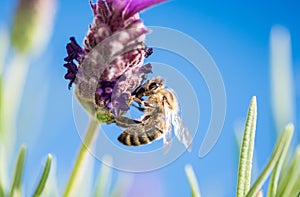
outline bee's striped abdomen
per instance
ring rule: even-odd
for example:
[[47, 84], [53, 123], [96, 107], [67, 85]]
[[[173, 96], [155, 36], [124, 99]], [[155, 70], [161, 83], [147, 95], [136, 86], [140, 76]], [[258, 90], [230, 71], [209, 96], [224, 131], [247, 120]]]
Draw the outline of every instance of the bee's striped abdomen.
[[129, 128], [122, 132], [122, 133], [118, 138], [119, 141], [125, 145], [130, 146], [139, 146], [145, 144], [147, 144], [161, 137], [162, 137], [163, 132], [159, 129], [155, 127], [153, 127], [147, 131], [143, 127], [139, 126], [135, 127], [133, 127]]

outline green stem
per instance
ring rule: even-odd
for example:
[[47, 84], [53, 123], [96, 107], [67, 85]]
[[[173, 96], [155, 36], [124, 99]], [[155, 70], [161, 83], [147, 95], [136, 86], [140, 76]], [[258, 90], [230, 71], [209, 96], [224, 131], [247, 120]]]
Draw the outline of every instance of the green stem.
[[95, 138], [97, 131], [97, 130], [99, 126], [99, 122], [96, 120], [95, 119], [91, 119], [88, 126], [83, 143], [82, 142], [80, 150], [79, 152], [74, 166], [70, 177], [65, 191], [64, 193], [64, 197], [66, 197], [70, 196], [71, 192], [77, 177], [77, 175], [79, 172], [85, 156], [88, 154], [88, 150], [91, 146], [94, 138]]

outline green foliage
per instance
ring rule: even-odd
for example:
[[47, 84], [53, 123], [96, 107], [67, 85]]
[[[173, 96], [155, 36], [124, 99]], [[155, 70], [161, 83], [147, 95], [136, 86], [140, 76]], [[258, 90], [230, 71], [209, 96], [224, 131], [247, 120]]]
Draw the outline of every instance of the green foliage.
[[276, 197], [285, 196], [296, 196], [299, 191], [300, 187], [300, 181], [299, 183], [300, 177], [300, 171], [299, 167], [300, 163], [300, 146], [298, 146], [295, 152], [295, 154], [290, 164], [286, 165], [288, 166], [282, 170], [281, 177], [282, 177], [279, 182], [277, 192]]
[[256, 97], [253, 97], [250, 104], [247, 117], [244, 133], [241, 149], [239, 164], [238, 175], [238, 182], [237, 186], [236, 195], [237, 197], [241, 197], [245, 196], [248, 191], [249, 191], [251, 179], [252, 162], [254, 147], [254, 145], [256, 126], [257, 110]]
[[200, 191], [196, 177], [196, 176], [193, 169], [191, 165], [186, 165], [185, 167], [185, 171], [190, 185], [191, 191], [191, 196], [194, 197], [199, 197], [201, 196]]
[[3, 81], [1, 73], [0, 74], [0, 135], [3, 131], [2, 132], [3, 127], [2, 129], [3, 122], [2, 124], [3, 118], [2, 119], [3, 108], [2, 110], [3, 106], [3, 102], [2, 104], [3, 100]]
[[[293, 129], [294, 129], [293, 125], [288, 125], [285, 130], [284, 132], [279, 139], [276, 145], [272, 155], [266, 166], [260, 175], [254, 183], [247, 195], [247, 197], [255, 197], [258, 192], [261, 188], [264, 183], [265, 182], [277, 163], [279, 162], [281, 158], [286, 156], [286, 153], [284, 153], [288, 150], [293, 134]], [[271, 185], [273, 185], [272, 182]]]
[[103, 113], [99, 112], [101, 113], [97, 113], [96, 116], [99, 122], [100, 123], [104, 123], [109, 124], [115, 121], [114, 116], [110, 114]]
[[296, 154], [293, 160], [292, 165], [291, 163], [285, 171], [283, 168], [284, 161], [288, 158], [287, 157], [288, 152], [293, 135], [294, 127], [292, 124], [287, 125], [283, 133], [279, 138], [277, 142], [271, 157], [260, 175], [254, 183], [250, 188], [251, 175], [251, 171], [254, 147], [256, 120], [257, 110], [255, 97], [253, 97], [249, 107], [247, 119], [241, 149], [239, 166], [238, 175], [237, 196], [243, 197], [245, 196], [249, 197], [253, 197], [257, 196], [263, 185], [271, 173], [272, 173], [269, 184], [268, 193], [268, 197], [284, 196], [288, 196], [295, 195], [295, 192], [299, 190], [300, 186], [296, 186], [297, 178], [300, 174], [299, 167], [299, 151], [297, 148]]
[[52, 157], [49, 153], [44, 167], [44, 168], [43, 172], [36, 189], [33, 195], [35, 197], [41, 196], [42, 193], [46, 184], [49, 174], [51, 167]]
[[4, 189], [2, 183], [0, 183], [0, 197], [4, 197], [5, 195]]
[[19, 153], [16, 164], [13, 178], [11, 186], [9, 195], [10, 197], [19, 196], [21, 193], [21, 186], [23, 174], [23, 172], [25, 161], [26, 147], [24, 146], [22, 146]]
[[15, 49], [17, 53], [27, 55], [32, 52], [36, 50], [41, 51], [43, 46], [48, 40], [51, 33], [53, 23], [53, 19], [55, 11], [55, 7], [56, 1], [54, 0], [49, 1], [39, 0], [18, 0], [17, 5], [14, 16], [13, 22], [11, 25], [11, 44]]
[[[9, 192], [8, 197], [12, 197], [23, 196], [21, 188], [22, 186], [22, 181], [24, 168], [25, 164], [26, 154], [26, 147], [27, 146], [23, 145], [20, 150], [18, 156], [15, 166], [14, 173], [11, 184]], [[51, 164], [52, 158], [50, 154], [49, 153], [43, 172], [36, 189], [33, 195], [35, 197], [41, 196], [41, 195], [46, 184], [49, 173], [51, 168]], [[6, 196], [5, 189], [2, 184], [1, 182], [0, 185], [0, 197], [2, 197]]]
[[[283, 166], [285, 160], [286, 160], [288, 152], [289, 146], [292, 136], [292, 134], [290, 134], [290, 140], [288, 143], [287, 141], [288, 145], [285, 145], [283, 148], [281, 155], [276, 164], [272, 174], [270, 180], [268, 191], [268, 197], [275, 197], [277, 192], [278, 184], [278, 183]], [[287, 130], [293, 130], [293, 126], [291, 124], [289, 129], [287, 126], [285, 133], [289, 132]]]

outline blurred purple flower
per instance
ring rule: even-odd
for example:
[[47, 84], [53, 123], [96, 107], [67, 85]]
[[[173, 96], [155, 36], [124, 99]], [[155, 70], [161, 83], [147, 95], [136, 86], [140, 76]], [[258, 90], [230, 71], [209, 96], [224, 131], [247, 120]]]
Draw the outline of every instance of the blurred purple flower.
[[139, 17], [138, 13], [144, 9], [166, 0], [98, 0], [96, 4], [90, 2], [94, 16], [93, 24], [89, 26], [89, 30], [84, 40], [84, 46], [83, 48], [77, 44], [74, 37], [69, 38], [71, 42], [66, 45], [68, 56], [64, 59], [67, 63], [64, 65], [68, 70], [65, 78], [70, 80], [69, 87], [74, 83], [76, 84], [75, 93], [80, 102], [94, 115], [96, 113], [97, 117], [103, 113], [117, 116], [126, 112], [129, 108], [129, 98], [134, 89], [140, 85], [146, 78], [146, 74], [151, 72], [151, 65], [149, 64], [143, 66], [144, 58], [152, 54], [153, 50], [144, 45], [145, 35], [148, 31]]

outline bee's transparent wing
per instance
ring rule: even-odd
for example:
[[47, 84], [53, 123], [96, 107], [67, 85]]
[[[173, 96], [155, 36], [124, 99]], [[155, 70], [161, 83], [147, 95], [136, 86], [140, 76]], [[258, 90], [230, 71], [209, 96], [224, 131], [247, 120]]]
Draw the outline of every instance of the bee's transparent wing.
[[179, 115], [178, 113], [173, 113], [172, 116], [172, 123], [174, 127], [174, 133], [175, 135], [178, 139], [188, 150], [189, 151], [191, 151], [192, 147], [192, 137], [188, 129], [185, 125], [182, 119]]
[[163, 128], [164, 135], [163, 136], [163, 145], [164, 143], [163, 152], [166, 153], [167, 153], [171, 147], [172, 137], [172, 126], [171, 113], [172, 115], [170, 108], [169, 110], [169, 106], [165, 103], [164, 104], [164, 123], [165, 121]]

